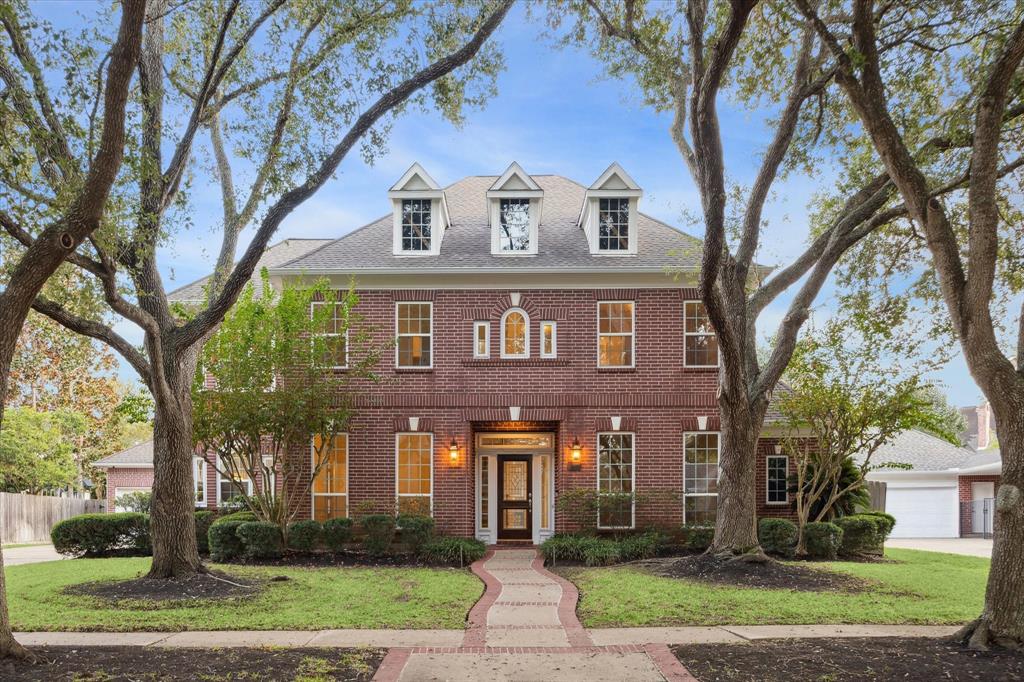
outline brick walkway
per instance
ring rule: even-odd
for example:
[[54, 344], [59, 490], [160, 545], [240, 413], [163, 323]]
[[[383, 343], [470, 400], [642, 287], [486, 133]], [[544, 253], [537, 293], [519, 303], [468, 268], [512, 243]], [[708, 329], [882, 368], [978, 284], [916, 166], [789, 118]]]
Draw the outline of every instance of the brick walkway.
[[694, 680], [664, 643], [647, 643], [596, 645], [577, 618], [575, 611], [578, 593], [574, 585], [544, 569], [542, 560], [534, 549], [500, 549], [491, 551], [471, 568], [485, 583], [485, 593], [470, 612], [461, 647], [402, 647], [390, 649], [374, 678], [380, 682], [444, 680], [535, 680], [553, 681], [585, 680], [592, 682], [619, 680], [681, 682]]

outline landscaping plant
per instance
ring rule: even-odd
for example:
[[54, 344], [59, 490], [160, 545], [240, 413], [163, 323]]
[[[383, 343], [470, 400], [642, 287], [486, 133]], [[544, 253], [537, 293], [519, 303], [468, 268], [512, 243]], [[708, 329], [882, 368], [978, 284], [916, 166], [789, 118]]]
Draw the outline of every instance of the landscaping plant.
[[147, 515], [136, 512], [121, 512], [117, 513], [98, 513], [78, 515], [58, 522], [51, 530], [51, 540], [57, 552], [70, 556], [84, 556], [95, 557], [116, 554], [146, 554], [150, 551], [149, 520]]
[[335, 518], [329, 519], [322, 524], [322, 540], [327, 549], [333, 552], [339, 552], [344, 550], [346, 545], [351, 541], [352, 535], [353, 523], [352, 518]]
[[254, 521], [238, 520], [219, 520], [211, 525], [208, 532], [208, 540], [210, 556], [213, 561], [220, 562], [234, 559], [242, 555], [244, 549], [241, 538], [237, 534], [237, 529], [242, 525]]
[[431, 516], [417, 515], [400, 515], [397, 520], [397, 524], [400, 529], [402, 540], [413, 554], [419, 553], [420, 549], [432, 538], [435, 524], [434, 520]]
[[262, 521], [242, 522], [236, 529], [236, 535], [240, 538], [245, 557], [252, 559], [272, 559], [280, 557], [282, 553], [283, 541], [280, 528], [277, 524]]
[[211, 511], [196, 511], [194, 515], [196, 539], [200, 554], [205, 555], [209, 553], [209, 542], [208, 537], [209, 529], [216, 518], [216, 514]]
[[370, 514], [359, 520], [364, 532], [363, 543], [364, 548], [370, 556], [378, 557], [384, 555], [394, 540], [396, 529], [395, 517], [387, 514]]
[[833, 523], [827, 522], [808, 522], [803, 529], [803, 544], [806, 549], [805, 555], [812, 559], [835, 560], [842, 545], [843, 531], [841, 527]]
[[287, 544], [290, 549], [301, 551], [310, 551], [316, 549], [320, 544], [323, 534], [323, 527], [320, 522], [310, 519], [292, 522], [288, 527]]
[[797, 525], [788, 519], [770, 518], [761, 518], [758, 525], [758, 535], [762, 548], [768, 553], [786, 557], [792, 556], [796, 548], [799, 531]]
[[420, 549], [419, 555], [429, 563], [453, 565], [463, 567], [483, 558], [487, 550], [484, 543], [474, 538], [452, 537], [437, 537], [426, 542]]

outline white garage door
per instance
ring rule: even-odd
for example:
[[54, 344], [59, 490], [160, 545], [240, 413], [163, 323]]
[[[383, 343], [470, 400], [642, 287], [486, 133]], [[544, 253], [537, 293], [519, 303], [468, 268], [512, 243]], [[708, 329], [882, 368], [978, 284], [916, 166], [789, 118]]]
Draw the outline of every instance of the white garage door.
[[954, 486], [932, 487], [895, 487], [889, 482], [886, 492], [886, 511], [894, 516], [897, 521], [891, 537], [902, 538], [955, 537], [959, 535], [958, 489]]

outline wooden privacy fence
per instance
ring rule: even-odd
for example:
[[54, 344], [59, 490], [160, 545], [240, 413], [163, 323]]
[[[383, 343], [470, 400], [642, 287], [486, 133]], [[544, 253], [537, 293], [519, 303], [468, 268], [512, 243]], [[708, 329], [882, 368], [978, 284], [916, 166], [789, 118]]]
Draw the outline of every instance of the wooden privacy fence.
[[7, 544], [49, 541], [51, 528], [59, 521], [79, 514], [105, 511], [105, 501], [101, 500], [45, 496], [0, 492], [0, 543]]

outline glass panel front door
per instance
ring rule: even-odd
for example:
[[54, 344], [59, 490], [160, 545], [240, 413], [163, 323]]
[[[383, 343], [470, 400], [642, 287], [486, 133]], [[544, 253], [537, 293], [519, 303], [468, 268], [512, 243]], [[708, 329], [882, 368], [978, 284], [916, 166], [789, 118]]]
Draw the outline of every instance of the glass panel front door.
[[498, 501], [499, 539], [532, 539], [532, 485], [531, 456], [499, 456], [498, 487], [500, 493]]

